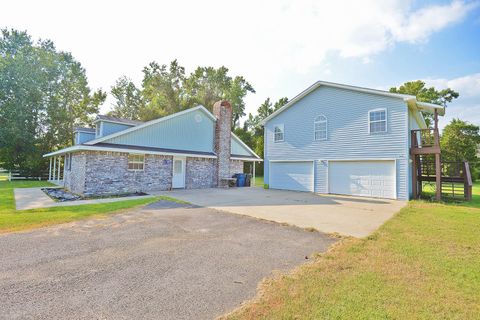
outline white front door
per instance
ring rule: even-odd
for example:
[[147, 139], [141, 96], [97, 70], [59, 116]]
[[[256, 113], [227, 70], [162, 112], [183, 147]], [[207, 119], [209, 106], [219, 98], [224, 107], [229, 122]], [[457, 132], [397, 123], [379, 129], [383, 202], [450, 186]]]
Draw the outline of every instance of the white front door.
[[186, 158], [173, 157], [173, 171], [172, 184], [172, 188], [184, 188], [185, 186], [185, 170]]

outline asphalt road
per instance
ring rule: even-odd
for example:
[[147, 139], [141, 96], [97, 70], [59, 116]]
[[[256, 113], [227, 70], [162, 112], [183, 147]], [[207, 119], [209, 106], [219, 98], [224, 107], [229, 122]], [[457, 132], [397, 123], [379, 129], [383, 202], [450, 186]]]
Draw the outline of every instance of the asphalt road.
[[5, 319], [174, 319], [212, 319], [240, 305], [243, 301], [254, 297], [259, 281], [272, 274], [272, 270], [288, 270], [306, 261], [305, 256], [326, 250], [335, 240], [317, 232], [307, 232], [301, 229], [232, 214], [224, 213], [210, 209], [160, 202], [128, 213], [113, 215], [103, 219], [93, 219], [20, 233], [0, 235], [0, 318]]

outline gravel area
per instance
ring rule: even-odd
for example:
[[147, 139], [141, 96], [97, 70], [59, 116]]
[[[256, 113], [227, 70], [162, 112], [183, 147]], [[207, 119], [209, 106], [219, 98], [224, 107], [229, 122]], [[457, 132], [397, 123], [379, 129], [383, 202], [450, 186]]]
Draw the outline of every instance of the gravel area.
[[254, 297], [258, 283], [265, 277], [272, 275], [272, 270], [289, 270], [306, 261], [305, 257], [313, 253], [325, 251], [335, 240], [321, 233], [305, 231], [301, 229], [204, 208], [161, 201], [144, 208], [102, 219], [93, 219], [20, 233], [0, 235], [0, 318], [13, 319], [133, 319], [212, 319], [240, 305], [243, 301]]

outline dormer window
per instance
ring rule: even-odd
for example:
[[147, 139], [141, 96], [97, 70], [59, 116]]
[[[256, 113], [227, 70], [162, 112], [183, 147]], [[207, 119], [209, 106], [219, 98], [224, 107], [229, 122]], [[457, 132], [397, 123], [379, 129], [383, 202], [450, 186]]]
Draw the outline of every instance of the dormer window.
[[369, 132], [370, 134], [377, 133], [383, 133], [387, 132], [387, 113], [386, 109], [377, 109], [369, 111]]
[[280, 142], [284, 141], [284, 126], [283, 124], [279, 124], [274, 127], [274, 142]]
[[100, 137], [101, 135], [101, 122], [97, 122], [96, 127], [96, 137]]

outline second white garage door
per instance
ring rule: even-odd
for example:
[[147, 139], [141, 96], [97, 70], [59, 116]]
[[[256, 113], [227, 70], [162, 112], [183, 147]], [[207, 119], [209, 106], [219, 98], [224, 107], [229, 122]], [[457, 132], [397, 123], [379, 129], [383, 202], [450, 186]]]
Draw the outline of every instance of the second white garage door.
[[313, 191], [313, 161], [296, 161], [292, 162], [270, 162], [270, 187], [274, 189], [280, 189], [302, 191]]
[[328, 168], [329, 173], [328, 175], [329, 193], [360, 196], [384, 198], [388, 198], [392, 199], [396, 198], [395, 191], [396, 176], [395, 161], [384, 161], [330, 161]]

